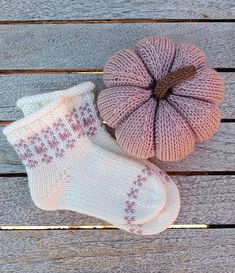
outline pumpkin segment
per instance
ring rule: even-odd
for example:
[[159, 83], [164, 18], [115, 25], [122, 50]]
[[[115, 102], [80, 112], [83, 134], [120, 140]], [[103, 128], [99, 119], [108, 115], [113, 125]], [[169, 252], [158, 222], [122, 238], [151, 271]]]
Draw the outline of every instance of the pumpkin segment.
[[197, 73], [194, 78], [189, 81], [184, 81], [183, 83], [176, 85], [172, 88], [172, 94], [174, 94], [183, 97], [183, 96], [187, 97], [191, 97], [200, 100], [210, 102], [217, 105], [218, 104], [223, 100], [224, 96], [224, 83], [223, 78], [214, 70], [207, 66], [205, 67], [199, 71], [197, 69]]
[[[100, 93], [98, 101], [98, 106], [102, 113], [102, 117], [107, 123], [111, 128], [116, 128], [118, 124], [130, 115], [133, 111], [139, 107], [144, 103], [151, 97], [151, 93], [149, 90], [133, 86], [127, 86], [123, 87], [115, 87], [106, 89]], [[103, 101], [100, 105], [99, 101]]]
[[175, 48], [175, 56], [174, 60], [172, 64], [171, 71], [175, 71], [185, 66], [190, 66], [192, 65], [196, 67], [197, 71], [204, 67], [206, 64], [206, 60], [204, 55], [199, 48], [194, 45], [190, 44], [183, 44], [179, 45], [176, 45]]
[[120, 123], [115, 132], [116, 137], [118, 142], [123, 148], [131, 154], [135, 154], [137, 157], [144, 158], [148, 158], [154, 156], [155, 153], [154, 148], [154, 125], [152, 121], [154, 118], [156, 105], [157, 103], [154, 99], [150, 99], [136, 110], [128, 117], [121, 123]]
[[159, 159], [163, 161], [172, 161], [184, 159], [183, 158], [188, 155], [191, 154], [194, 149], [195, 139], [194, 135], [190, 127], [187, 122], [174, 107], [173, 107], [165, 100], [160, 100], [158, 106], [155, 122], [155, 149], [156, 153], [155, 156]]
[[175, 52], [175, 47], [172, 41], [164, 37], [149, 36], [143, 39], [137, 43], [134, 49], [144, 64], [148, 71], [150, 75], [155, 81], [159, 80], [168, 73], [170, 72], [170, 68], [174, 60]]
[[214, 132], [218, 130], [219, 125], [221, 117], [219, 109], [214, 104], [207, 102], [190, 98], [179, 97], [171, 94], [168, 98], [168, 102], [179, 112], [182, 117], [184, 117], [187, 122], [190, 126], [194, 133], [196, 142], [200, 142], [204, 141], [208, 139], [212, 136]]
[[152, 80], [147, 71], [143, 63], [136, 53], [132, 50], [128, 49], [124, 49], [117, 52], [110, 61], [107, 62], [104, 69], [104, 74], [103, 79], [107, 87], [118, 86], [135, 86], [139, 87], [146, 88], [151, 84]]

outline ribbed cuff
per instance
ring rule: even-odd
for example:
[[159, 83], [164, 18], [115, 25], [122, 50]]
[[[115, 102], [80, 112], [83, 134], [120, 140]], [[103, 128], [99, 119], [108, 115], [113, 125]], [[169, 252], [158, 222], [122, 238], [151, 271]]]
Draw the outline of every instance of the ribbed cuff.
[[[55, 126], [53, 124], [61, 118], [67, 126], [71, 129], [78, 127], [89, 136], [93, 136], [95, 131], [100, 130], [102, 126], [97, 113], [97, 109], [94, 100], [94, 95], [91, 88], [94, 87], [93, 83], [85, 83], [86, 88], [81, 88], [81, 85], [65, 90], [56, 91], [51, 93], [47, 93], [35, 96], [28, 97], [21, 99], [20, 104], [24, 109], [24, 105], [34, 108], [38, 109], [27, 116], [7, 126], [3, 131], [4, 135], [6, 135], [9, 142], [14, 145], [18, 141], [34, 134], [39, 133], [46, 128]], [[44, 99], [48, 101], [47, 105], [40, 107], [41, 99]]]
[[27, 116], [37, 111], [42, 108], [42, 107], [47, 105], [52, 101], [64, 95], [70, 96], [77, 95], [75, 96], [80, 96], [84, 94], [92, 93], [95, 87], [94, 83], [90, 82], [84, 82], [68, 89], [63, 90], [59, 90], [47, 93], [36, 95], [24, 97], [18, 100], [17, 103], [17, 107], [21, 109], [25, 116]]
[[36, 112], [15, 122], [14, 122], [3, 129], [3, 133], [7, 138], [10, 143], [13, 144], [34, 134], [40, 133], [42, 129], [53, 126], [51, 125], [60, 118], [64, 119], [65, 115], [69, 112], [69, 105], [72, 104], [67, 102], [72, 99], [66, 96], [62, 96], [42, 108]]

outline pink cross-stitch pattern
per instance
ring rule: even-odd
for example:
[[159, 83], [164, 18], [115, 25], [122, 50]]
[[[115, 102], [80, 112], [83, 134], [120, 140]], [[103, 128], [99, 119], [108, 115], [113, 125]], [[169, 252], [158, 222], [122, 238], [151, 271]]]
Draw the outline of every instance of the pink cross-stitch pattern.
[[151, 176], [154, 174], [153, 170], [150, 166], [146, 165], [145, 166], [141, 171], [142, 174], [138, 174], [136, 175], [136, 179], [134, 180], [133, 181], [127, 193], [127, 199], [125, 203], [124, 211], [124, 215], [123, 220], [124, 218], [124, 222], [128, 227], [128, 231], [132, 233], [139, 234], [143, 234], [143, 228], [141, 225], [137, 225], [133, 222], [136, 220], [135, 212], [136, 214], [136, 207], [139, 194], [144, 184], [148, 182], [149, 176]]
[[47, 126], [39, 131], [24, 139], [21, 139], [14, 145], [17, 153], [24, 164], [26, 166], [30, 168], [35, 168], [40, 162], [46, 164], [52, 163], [56, 158], [63, 158], [66, 153], [68, 149], [74, 148], [79, 139], [83, 137], [91, 137], [96, 135], [98, 129], [95, 123], [95, 119], [92, 113], [92, 110], [88, 102], [84, 105], [80, 105], [78, 108], [74, 108], [70, 111], [63, 117], [57, 119], [51, 126]]

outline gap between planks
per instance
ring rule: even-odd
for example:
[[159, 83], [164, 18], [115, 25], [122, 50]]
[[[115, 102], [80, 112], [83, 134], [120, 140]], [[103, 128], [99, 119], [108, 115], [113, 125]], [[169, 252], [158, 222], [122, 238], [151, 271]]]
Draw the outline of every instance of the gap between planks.
[[62, 69], [12, 69], [0, 70], [0, 74], [6, 75], [15, 74], [88, 74], [103, 75], [103, 68], [88, 68], [70, 69], [66, 69], [60, 68]]
[[[85, 230], [100, 229], [104, 230], [105, 229], [115, 229], [117, 230], [120, 229], [112, 225], [60, 225], [52, 225], [32, 226], [14, 226], [16, 225], [11, 226], [3, 225], [5, 226], [0, 226], [0, 231], [3, 230], [54, 230]], [[218, 225], [212, 224], [178, 224], [174, 225], [174, 224], [167, 229], [211, 229], [230, 228], [235, 228], [235, 224], [222, 224]]]
[[[0, 75], [23, 74], [84, 74], [99, 75], [103, 75], [103, 68], [101, 67], [97, 67], [99, 68], [88, 68], [68, 69], [62, 69], [64, 68], [58, 69], [8, 69], [0, 70]], [[234, 68], [216, 67], [218, 68], [213, 68], [218, 72], [235, 72], [235, 68]]]
[[[0, 226], [0, 230], [82, 230], [101, 229], [119, 229], [112, 225], [76, 225], [62, 226], [58, 226], [48, 225], [46, 226]], [[208, 228], [208, 225], [206, 224], [180, 224], [176, 225], [172, 225], [168, 228], [171, 229], [204, 229]]]
[[194, 18], [190, 19], [181, 18], [183, 19], [178, 19], [168, 18], [170, 19], [162, 18], [143, 18], [113, 19], [94, 19], [72, 20], [74, 19], [68, 20], [14, 20], [16, 21], [8, 20], [1, 20], [0, 23], [2, 25], [12, 25], [10, 24], [16, 25], [37, 24], [105, 24], [124, 23], [122, 24], [129, 23], [182, 23], [201, 23], [205, 22], [206, 23], [210, 22], [214, 23], [215, 22], [219, 22], [234, 23], [235, 19], [216, 19], [210, 18], [209, 20], [205, 14], [204, 18], [200, 19], [198, 19]]
[[[171, 176], [206, 176], [231, 175], [235, 175], [235, 171], [198, 171], [167, 171], [167, 174]], [[25, 172], [21, 172], [23, 173], [0, 173], [0, 177], [27, 177], [27, 173]]]

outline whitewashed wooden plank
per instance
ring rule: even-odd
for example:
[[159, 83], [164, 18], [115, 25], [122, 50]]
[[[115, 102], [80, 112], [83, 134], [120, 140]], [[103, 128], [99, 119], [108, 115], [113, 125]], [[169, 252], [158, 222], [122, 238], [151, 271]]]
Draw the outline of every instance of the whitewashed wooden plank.
[[[171, 176], [178, 186], [181, 198], [181, 209], [176, 224], [233, 224], [235, 221], [235, 209], [234, 205], [235, 199], [235, 176], [218, 176], [211, 175], [207, 176]], [[17, 177], [0, 178], [0, 205], [1, 209], [0, 216], [0, 225], [31, 225], [35, 226], [44, 225], [66, 225], [70, 226], [75, 225], [108, 225], [105, 222], [100, 220], [73, 212], [65, 211], [56, 211], [50, 212], [41, 210], [36, 207], [31, 199], [28, 187], [27, 178]]]
[[[235, 123], [222, 123], [218, 132], [209, 140], [201, 144], [197, 144], [194, 152], [183, 160], [175, 162], [161, 162], [156, 160], [152, 160], [163, 169], [169, 171], [189, 171], [187, 172], [196, 171], [234, 171], [235, 153]], [[2, 133], [2, 126], [0, 126], [0, 173], [14, 173], [25, 172], [25, 169], [18, 158], [14, 150], [7, 141], [5, 137]]]
[[235, 45], [234, 41], [235, 37], [234, 28], [235, 23], [214, 23], [145, 23], [141, 24], [135, 23], [119, 24], [121, 23], [105, 24], [84, 24], [26, 25], [0, 25], [0, 69], [66, 68], [91, 68], [103, 67], [108, 58], [119, 49], [132, 47], [139, 39], [149, 35], [159, 35], [169, 37], [176, 43], [193, 43], [200, 47], [205, 53], [209, 64], [213, 67], [225, 67], [229, 68], [234, 67], [235, 59]]
[[[22, 117], [22, 113], [16, 106], [16, 101], [20, 98], [41, 93], [64, 89], [68, 88], [84, 81], [93, 81], [96, 85], [96, 90], [99, 91], [104, 87], [102, 81], [102, 75], [86, 74], [32, 74], [20, 75], [14, 74], [16, 75], [0, 75], [0, 98], [1, 102], [0, 107], [0, 120], [14, 120]], [[234, 77], [231, 81], [228, 81], [232, 83], [232, 88], [235, 92], [235, 72]]]
[[101, 1], [103, 0], [91, 1], [82, 1], [56, 0], [52, 1], [36, 0], [13, 1], [1, 0], [1, 5], [0, 16], [1, 20], [46, 20], [89, 19], [97, 19], [142, 18], [195, 18], [199, 19], [204, 18], [211, 18], [215, 19], [222, 18], [227, 19], [234, 18], [235, 13], [232, 1], [228, 0], [217, 1], [215, 0], [209, 1], [197, 0], [199, 1], [188, 0], [170, 1], [158, 0], [154, 1], [150, 0], [139, 0], [135, 1], [117, 0]]
[[234, 272], [235, 263], [234, 250], [234, 229], [211, 229], [209, 230], [168, 230], [159, 235], [144, 237], [131, 235], [117, 230], [61, 231], [1, 231], [1, 252], [0, 259], [1, 271], [5, 273], [16, 272], [26, 273], [33, 272], [42, 273], [46, 272], [51, 273], [62, 273], [66, 272], [71, 273], [106, 273], [121, 272], [130, 273], [134, 272], [139, 273], [147, 272], [149, 273], [164, 272], [187, 273], [222, 273], [220, 272], [230, 273]]
[[[60, 89], [65, 89], [84, 81], [93, 81], [96, 85], [96, 91], [98, 92], [104, 88], [102, 80], [102, 74], [98, 75], [90, 74], [86, 75], [82, 74], [33, 74], [19, 75], [16, 74], [12, 75], [0, 75], [0, 98], [1, 102], [0, 107], [0, 120], [14, 120], [22, 117], [21, 111], [15, 107], [17, 100], [22, 97], [47, 92], [49, 92]], [[220, 73], [225, 81], [225, 97], [224, 101], [221, 106], [223, 119], [235, 119], [235, 73]]]

